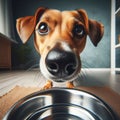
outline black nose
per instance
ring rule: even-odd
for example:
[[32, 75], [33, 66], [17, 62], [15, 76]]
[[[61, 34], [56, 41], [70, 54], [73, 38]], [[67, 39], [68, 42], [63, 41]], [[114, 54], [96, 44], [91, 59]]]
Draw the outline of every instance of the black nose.
[[49, 72], [56, 77], [60, 78], [64, 78], [69, 76], [73, 74], [76, 70], [77, 65], [78, 67], [78, 62], [76, 57], [74, 53], [70, 52], [67, 52], [63, 50], [59, 49], [54, 49], [52, 50], [48, 53], [48, 54], [46, 58], [46, 65]]

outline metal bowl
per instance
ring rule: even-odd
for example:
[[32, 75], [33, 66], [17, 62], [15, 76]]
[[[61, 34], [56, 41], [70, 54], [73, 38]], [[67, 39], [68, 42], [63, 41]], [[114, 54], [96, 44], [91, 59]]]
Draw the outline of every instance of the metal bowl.
[[4, 120], [118, 120], [118, 118], [111, 108], [104, 102], [102, 100], [95, 96], [87, 92], [74, 89], [60, 88], [51, 88], [53, 89], [37, 92], [38, 93], [34, 93], [22, 99], [15, 104], [8, 112], [3, 119]]

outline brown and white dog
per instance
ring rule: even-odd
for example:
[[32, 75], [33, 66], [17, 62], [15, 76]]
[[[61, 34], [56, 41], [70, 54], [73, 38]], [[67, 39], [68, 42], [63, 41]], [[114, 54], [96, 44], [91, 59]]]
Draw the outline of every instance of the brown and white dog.
[[33, 32], [34, 34], [34, 42], [36, 50], [40, 53], [41, 57], [40, 64], [40, 68], [42, 73], [48, 80], [48, 81], [44, 87], [44, 89], [47, 89], [52, 87], [52, 80], [56, 82], [67, 82], [67, 87], [71, 88], [74, 87], [73, 83], [72, 81], [76, 79], [77, 76], [81, 69], [80, 53], [82, 52], [84, 48], [86, 43], [86, 39], [87, 35], [89, 36], [95, 47], [101, 39], [103, 35], [104, 31], [104, 26], [100, 23], [94, 20], [88, 19], [87, 12], [86, 14], [85, 10], [80, 9], [71, 11], [62, 11], [62, 12], [58, 10], [45, 8], [44, 7], [40, 7], [36, 12], [34, 16], [28, 16], [17, 19], [17, 25], [16, 25], [18, 33], [24, 44], [25, 43], [26, 43], [32, 34]]

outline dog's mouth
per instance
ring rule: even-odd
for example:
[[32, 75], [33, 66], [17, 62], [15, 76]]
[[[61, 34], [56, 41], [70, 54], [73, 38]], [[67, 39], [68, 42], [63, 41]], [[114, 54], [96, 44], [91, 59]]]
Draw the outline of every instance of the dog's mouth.
[[77, 75], [80, 70], [80, 58], [76, 56], [76, 54], [70, 51], [66, 51], [56, 48], [58, 49], [52, 49], [47, 55], [45, 61], [46, 68], [48, 73], [49, 73], [49, 75], [45, 75], [45, 77], [48, 77], [46, 78], [51, 79], [56, 82], [61, 82], [70, 81], [74, 79]]

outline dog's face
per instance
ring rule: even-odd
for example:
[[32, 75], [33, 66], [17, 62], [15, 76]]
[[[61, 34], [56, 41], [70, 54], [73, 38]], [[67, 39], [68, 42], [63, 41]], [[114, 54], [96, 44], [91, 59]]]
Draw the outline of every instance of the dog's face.
[[81, 67], [81, 63], [79, 55], [83, 50], [85, 46], [86, 42], [86, 38], [88, 34], [91, 39], [92, 42], [96, 47], [103, 35], [103, 25], [99, 22], [88, 19], [88, 17], [85, 11], [84, 10], [64, 11], [63, 12], [56, 10], [43, 8], [39, 8], [35, 14], [35, 16], [30, 16], [22, 18], [17, 19], [17, 29], [20, 36], [24, 43], [28, 40], [32, 33], [34, 32], [34, 39], [35, 47], [40, 54], [41, 55], [40, 66], [41, 71], [46, 78], [58, 82], [69, 81], [74, 80], [77, 75], [80, 71]]

